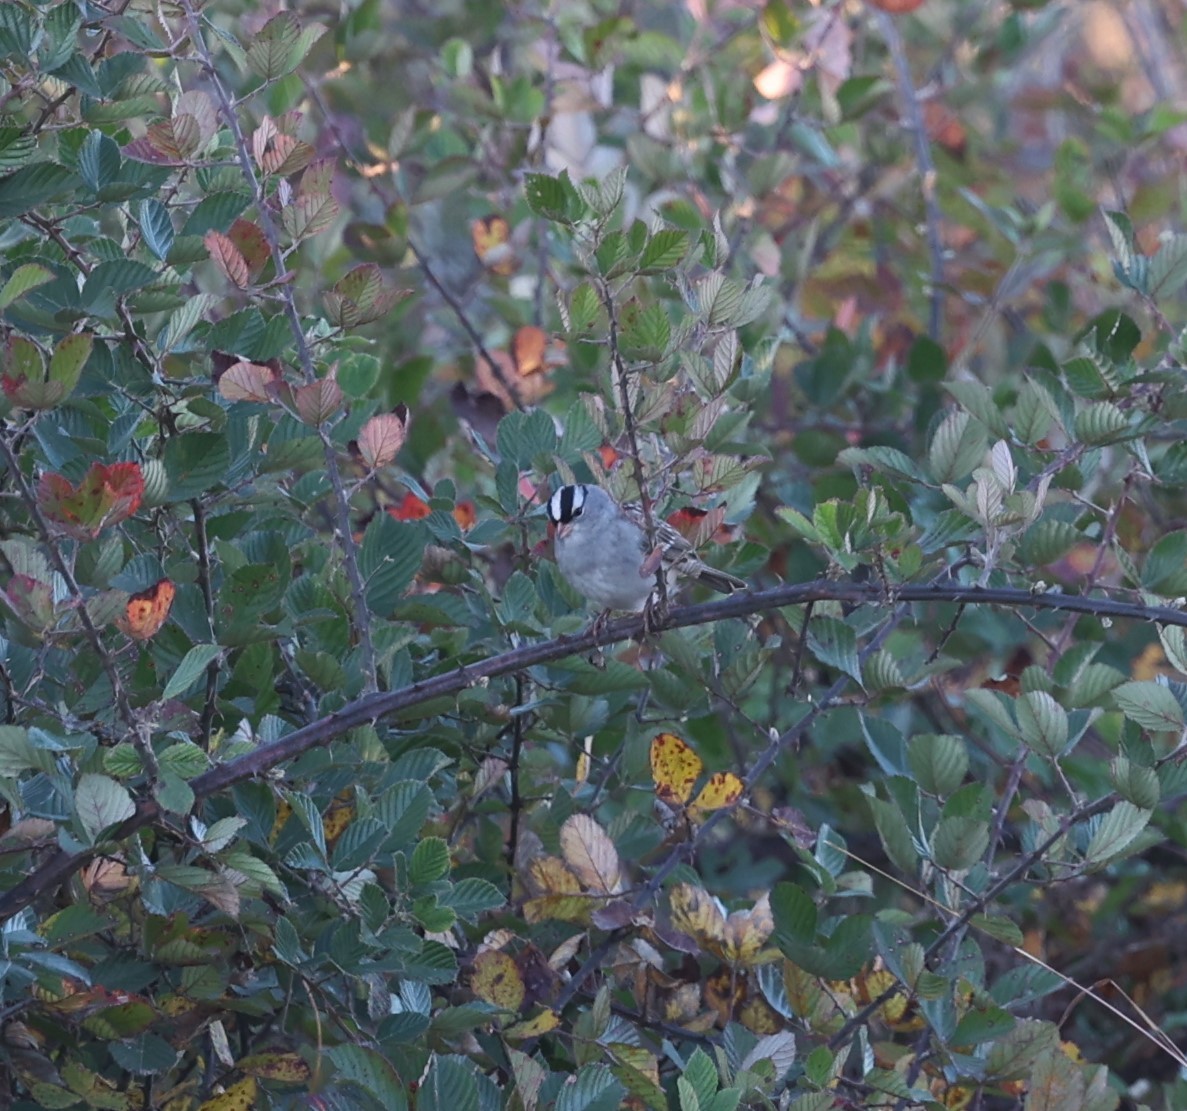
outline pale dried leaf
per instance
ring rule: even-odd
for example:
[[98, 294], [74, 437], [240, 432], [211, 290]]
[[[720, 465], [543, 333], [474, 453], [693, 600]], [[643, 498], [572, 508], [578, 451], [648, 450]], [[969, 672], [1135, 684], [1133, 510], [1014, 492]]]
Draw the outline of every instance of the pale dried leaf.
[[570, 817], [563, 825], [560, 834], [560, 842], [565, 861], [588, 890], [607, 894], [616, 894], [622, 890], [622, 876], [618, 853], [607, 834], [595, 820], [587, 815], [577, 814]]

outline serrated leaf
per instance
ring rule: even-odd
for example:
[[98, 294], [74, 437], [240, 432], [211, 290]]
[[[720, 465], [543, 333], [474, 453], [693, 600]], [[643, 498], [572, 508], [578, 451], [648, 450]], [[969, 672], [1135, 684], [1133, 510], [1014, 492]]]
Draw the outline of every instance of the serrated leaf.
[[934, 435], [928, 452], [929, 468], [935, 481], [941, 483], [953, 483], [968, 476], [981, 461], [987, 445], [984, 432], [979, 424], [974, 424], [969, 414], [961, 409], [949, 414], [942, 422]]
[[81, 776], [74, 797], [75, 812], [82, 828], [93, 842], [102, 831], [131, 817], [135, 812], [135, 805], [127, 789], [105, 775], [88, 773]]
[[813, 618], [808, 629], [808, 644], [811, 651], [821, 662], [837, 668], [861, 684], [862, 680], [860, 663], [858, 658], [856, 632], [838, 618], [823, 616]]
[[1181, 731], [1184, 725], [1183, 710], [1172, 692], [1163, 684], [1153, 681], [1130, 681], [1120, 685], [1111, 692], [1117, 706], [1125, 716], [1143, 728], [1156, 732]]
[[406, 1111], [409, 1105], [406, 1093], [398, 1075], [386, 1058], [375, 1050], [354, 1043], [328, 1047], [324, 1052], [335, 1067], [337, 1077], [341, 1083], [354, 1086], [373, 1098], [388, 1111]]
[[418, 1085], [416, 1103], [417, 1111], [479, 1111], [479, 1097], [477, 1081], [470, 1062], [465, 1059], [433, 1054], [425, 1074]]
[[206, 666], [224, 650], [218, 644], [200, 644], [191, 648], [183, 658], [167, 683], [161, 697], [165, 699], [177, 697], [184, 693], [205, 674]]
[[1040, 691], [1032, 691], [1020, 695], [1015, 704], [1015, 714], [1018, 730], [1024, 743], [1036, 753], [1052, 759], [1061, 755], [1068, 742], [1069, 730], [1067, 714], [1050, 694]]
[[684, 256], [688, 248], [688, 237], [686, 232], [664, 228], [650, 237], [639, 258], [638, 266], [641, 273], [658, 273], [676, 266]]
[[1119, 856], [1147, 826], [1153, 810], [1138, 807], [1128, 801], [1120, 801], [1100, 819], [1085, 851], [1085, 861], [1090, 864], [1100, 864]]
[[442, 838], [431, 837], [420, 840], [414, 849], [409, 862], [409, 879], [415, 885], [429, 883], [442, 878], [448, 874], [450, 862], [449, 846]]
[[618, 894], [622, 889], [622, 874], [618, 853], [608, 835], [596, 821], [587, 815], [575, 814], [567, 819], [560, 831], [560, 842], [565, 861], [586, 888], [600, 894]]
[[961, 785], [968, 770], [969, 763], [967, 748], [962, 738], [952, 735], [921, 734], [912, 738], [907, 751], [909, 764], [921, 788], [930, 793], [943, 798], [952, 793]]
[[932, 848], [935, 861], [939, 867], [950, 870], [966, 871], [982, 858], [989, 844], [990, 830], [987, 822], [967, 817], [942, 817], [932, 836]]

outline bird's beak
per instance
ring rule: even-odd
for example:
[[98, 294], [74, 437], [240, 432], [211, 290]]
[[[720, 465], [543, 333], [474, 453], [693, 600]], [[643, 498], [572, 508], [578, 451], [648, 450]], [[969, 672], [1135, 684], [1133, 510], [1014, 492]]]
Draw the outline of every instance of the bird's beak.
[[566, 538], [570, 533], [573, 527], [572, 522], [567, 523], [556, 526], [556, 536], [561, 539]]

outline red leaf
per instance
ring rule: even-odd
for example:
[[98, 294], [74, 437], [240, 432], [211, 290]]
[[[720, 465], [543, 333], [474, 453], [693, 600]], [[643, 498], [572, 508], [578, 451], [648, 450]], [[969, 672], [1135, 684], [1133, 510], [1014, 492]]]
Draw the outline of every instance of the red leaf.
[[76, 488], [64, 476], [48, 472], [42, 475], [38, 488], [38, 507], [68, 535], [83, 540], [95, 539], [105, 527], [116, 524], [130, 517], [139, 506], [144, 490], [144, 479], [139, 465], [135, 463], [120, 463], [108, 465], [95, 463]]

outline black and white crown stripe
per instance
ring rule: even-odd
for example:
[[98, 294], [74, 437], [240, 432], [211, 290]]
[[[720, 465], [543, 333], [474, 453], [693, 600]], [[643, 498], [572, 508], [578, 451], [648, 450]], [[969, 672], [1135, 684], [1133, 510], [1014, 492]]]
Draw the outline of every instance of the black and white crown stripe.
[[568, 485], [560, 488], [553, 493], [548, 504], [548, 514], [553, 523], [557, 525], [567, 524], [580, 515], [587, 496], [586, 486], [582, 485]]

